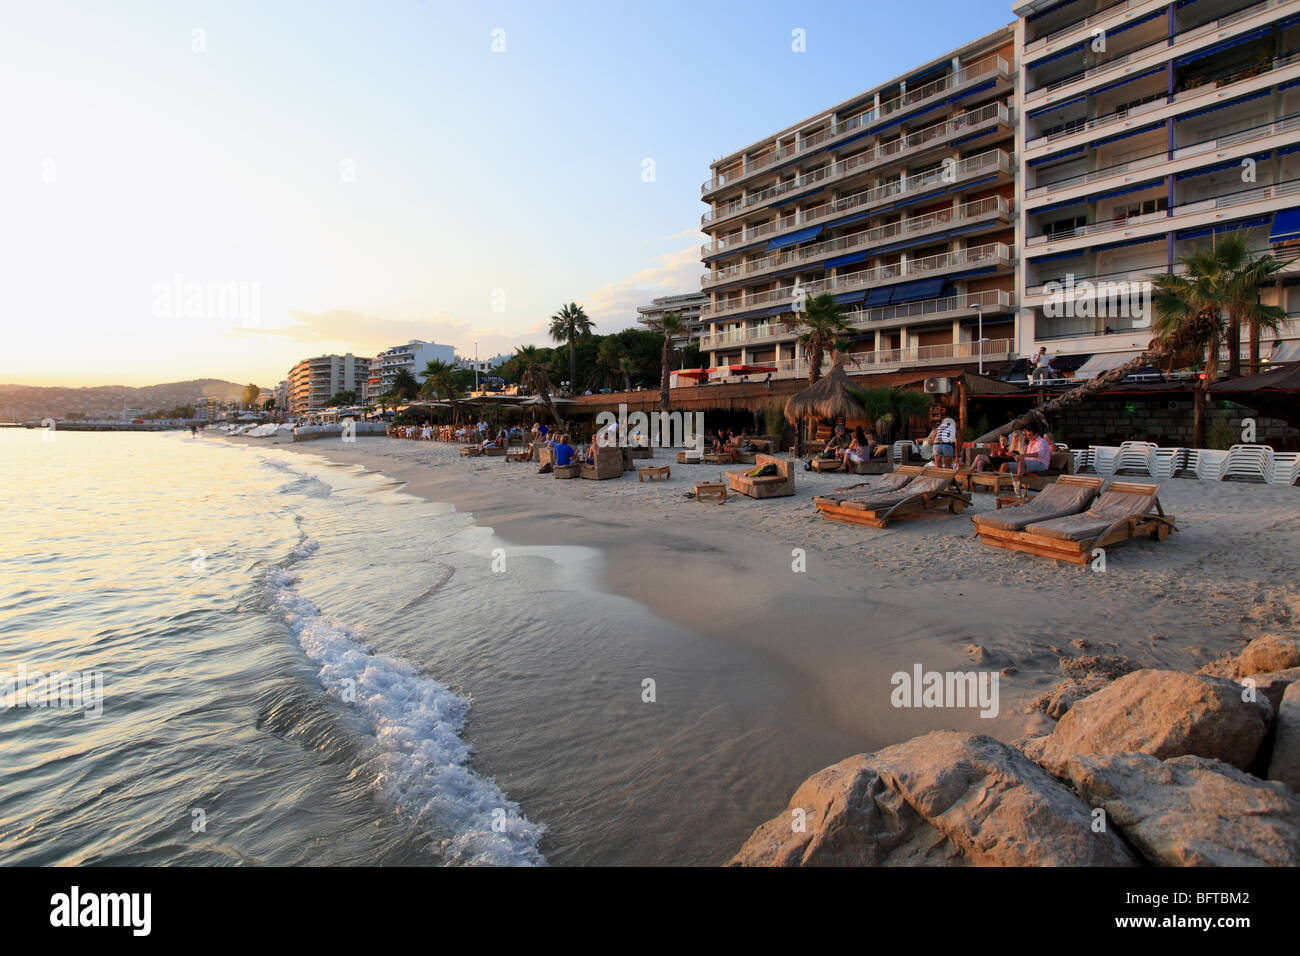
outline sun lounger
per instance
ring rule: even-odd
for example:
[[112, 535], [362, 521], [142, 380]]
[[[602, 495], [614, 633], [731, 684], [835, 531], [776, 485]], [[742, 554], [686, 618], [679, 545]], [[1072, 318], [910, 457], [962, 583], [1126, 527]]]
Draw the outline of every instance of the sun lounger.
[[1148, 536], [1155, 540], [1164, 540], [1172, 530], [1176, 530], [1173, 517], [1165, 515], [1158, 499], [1159, 485], [1122, 482], [1111, 482], [1086, 512], [1031, 523], [1019, 531], [981, 533], [980, 537], [988, 544], [1078, 564], [1085, 564], [1091, 560], [1094, 549], [1109, 547], [1140, 536]]
[[1157, 447], [1154, 443], [1135, 441], [1128, 441], [1121, 444], [1110, 466], [1112, 475], [1124, 470], [1139, 471], [1149, 476], [1153, 474], [1154, 454]]
[[1238, 444], [1231, 447], [1223, 464], [1221, 475], [1222, 481], [1230, 478], [1245, 479], [1256, 479], [1267, 482], [1273, 471], [1273, 451], [1270, 446], [1253, 444]]
[[989, 544], [998, 545], [998, 537], [1007, 532], [1018, 533], [1029, 525], [1079, 513], [1085, 510], [1100, 491], [1105, 479], [1098, 477], [1070, 475], [1063, 475], [1023, 505], [999, 510], [991, 514], [972, 515], [976, 535]]
[[[890, 520], [946, 507], [954, 514], [960, 514], [970, 502], [970, 496], [955, 484], [955, 470], [930, 468], [923, 470], [899, 489], [892, 491], [876, 488], [866, 493], [853, 496], [818, 496], [813, 500], [821, 514], [833, 519], [883, 528]], [[886, 474], [882, 479], [894, 477]]]
[[756, 455], [756, 465], [775, 465], [778, 474], [761, 477], [748, 477], [742, 471], [727, 472], [727, 482], [732, 491], [757, 499], [781, 496], [795, 495], [793, 460], [788, 458], [778, 458], [766, 455]]
[[1170, 478], [1186, 467], [1187, 448], [1155, 448], [1151, 473], [1152, 477], [1161, 478]]
[[1187, 469], [1195, 474], [1198, 479], [1205, 480], [1220, 480], [1223, 476], [1223, 470], [1229, 452], [1220, 450], [1190, 449], [1188, 453]]
[[1300, 453], [1294, 452], [1275, 452], [1273, 458], [1273, 469], [1269, 479], [1270, 483], [1275, 483], [1287, 485], [1294, 485], [1300, 478]]
[[1120, 449], [1116, 446], [1090, 446], [1089, 450], [1090, 460], [1090, 465], [1097, 474], [1109, 476], [1114, 473], [1115, 462]]

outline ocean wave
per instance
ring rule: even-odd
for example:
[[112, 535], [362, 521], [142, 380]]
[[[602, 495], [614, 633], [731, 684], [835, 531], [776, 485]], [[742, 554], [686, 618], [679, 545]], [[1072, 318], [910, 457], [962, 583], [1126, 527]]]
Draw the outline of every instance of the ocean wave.
[[285, 566], [273, 568], [267, 575], [272, 608], [284, 621], [309, 659], [319, 668], [318, 677], [329, 695], [364, 714], [374, 738], [376, 754], [365, 764], [373, 776], [372, 785], [417, 826], [426, 828], [441, 838], [441, 851], [449, 863], [477, 865], [545, 865], [545, 858], [537, 848], [545, 828], [526, 819], [518, 805], [508, 799], [492, 779], [478, 775], [471, 766], [472, 747], [461, 737], [472, 702], [418, 672], [408, 661], [375, 652], [351, 629], [322, 615], [316, 605], [295, 591], [291, 564], [317, 550], [315, 541], [304, 537]]

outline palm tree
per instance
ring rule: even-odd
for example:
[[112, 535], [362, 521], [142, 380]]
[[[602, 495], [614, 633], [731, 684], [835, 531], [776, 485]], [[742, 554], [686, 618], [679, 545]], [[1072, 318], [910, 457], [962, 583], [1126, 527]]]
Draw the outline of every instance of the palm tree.
[[823, 293], [806, 301], [803, 312], [782, 320], [788, 328], [794, 329], [801, 326], [806, 329], [798, 339], [809, 362], [809, 384], [815, 384], [821, 376], [821, 367], [824, 356], [828, 353], [837, 354], [848, 348], [844, 336], [851, 331], [851, 326], [841, 315], [833, 295]]
[[[1287, 319], [1287, 312], [1281, 307], [1265, 305], [1260, 301], [1260, 288], [1285, 267], [1285, 263], [1269, 254], [1256, 256], [1247, 251], [1233, 265], [1227, 292], [1229, 366], [1229, 376], [1240, 375], [1240, 334], [1243, 329], [1247, 330], [1249, 339], [1249, 369], [1251, 374], [1258, 373], [1261, 332], [1266, 331], [1279, 332]], [[1224, 239], [1239, 240], [1245, 248], [1244, 237], [1238, 232]]]
[[582, 307], [572, 302], [564, 306], [552, 317], [549, 332], [552, 339], [557, 342], [567, 342], [569, 351], [569, 387], [576, 390], [576, 344], [579, 339], [585, 339], [591, 336], [594, 326]]
[[631, 375], [637, 371], [637, 365], [634, 359], [624, 354], [618, 361], [618, 370], [623, 375], [624, 383], [624, 391], [631, 392]]
[[912, 419], [928, 412], [933, 400], [930, 395], [922, 391], [888, 386], [861, 390], [851, 389], [852, 393], [867, 410], [869, 416], [880, 438], [892, 440], [898, 429], [902, 428]]
[[1194, 395], [1194, 447], [1203, 447], [1205, 440], [1205, 406], [1209, 388], [1213, 383], [1225, 330], [1222, 314], [1231, 277], [1213, 248], [1200, 248], [1178, 259], [1186, 274], [1180, 275], [1161, 273], [1150, 277], [1154, 288], [1152, 300], [1155, 334], [1138, 356], [1034, 408], [1010, 422], [977, 438], [975, 442], [984, 442], [1033, 422], [1043, 420], [1061, 410], [1078, 404], [1111, 385], [1121, 382], [1140, 367], [1161, 364], [1172, 357], [1191, 351], [1198, 355], [1207, 353], [1205, 375], [1198, 383]]
[[657, 319], [650, 322], [651, 328], [663, 334], [661, 362], [660, 399], [661, 409], [666, 412], [669, 408], [669, 388], [672, 357], [676, 339], [688, 331], [687, 325], [679, 311], [668, 311]]
[[389, 391], [398, 399], [410, 402], [418, 395], [421, 385], [409, 369], [401, 368], [396, 373]]
[[542, 357], [537, 346], [518, 346], [513, 359], [520, 369], [520, 385], [527, 391], [535, 393], [542, 401], [557, 425], [563, 424], [550, 394], [550, 379]]
[[450, 404], [455, 418], [456, 401], [461, 395], [453, 380], [453, 374], [456, 370], [455, 366], [440, 360], [429, 360], [423, 373], [424, 382], [421, 388], [421, 393], [428, 398], [446, 401]]

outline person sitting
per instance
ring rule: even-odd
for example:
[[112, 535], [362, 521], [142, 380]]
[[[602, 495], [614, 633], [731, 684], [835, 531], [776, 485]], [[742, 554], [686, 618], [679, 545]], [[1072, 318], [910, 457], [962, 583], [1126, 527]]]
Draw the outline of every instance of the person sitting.
[[872, 456], [871, 441], [861, 426], [857, 426], [845, 454], [846, 461], [856, 464], [869, 462]]
[[549, 431], [548, 426], [544, 423], [539, 423], [536, 427], [536, 431], [537, 439], [541, 441], [546, 441], [548, 437]]
[[1008, 447], [1006, 435], [998, 435], [997, 442], [989, 448], [987, 452], [976, 455], [972, 463], [972, 471], [980, 472], [993, 470], [1008, 462], [1014, 462]]
[[554, 456], [554, 465], [558, 467], [571, 464], [576, 451], [572, 446], [568, 444], [567, 436], [559, 436], [553, 446]]
[[821, 458], [832, 459], [842, 459], [848, 447], [850, 440], [843, 424], [837, 424], [831, 437], [827, 442], [821, 454]]
[[1024, 452], [1015, 456], [1015, 462], [1001, 465], [1000, 471], [1020, 476], [1047, 471], [1050, 465], [1051, 445], [1046, 441], [1037, 425], [1028, 425], [1024, 430], [1028, 440]]

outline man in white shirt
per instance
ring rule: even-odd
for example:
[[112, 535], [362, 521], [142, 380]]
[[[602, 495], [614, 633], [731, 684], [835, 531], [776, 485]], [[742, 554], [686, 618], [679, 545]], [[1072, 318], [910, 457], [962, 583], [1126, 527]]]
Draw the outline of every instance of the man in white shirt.
[[936, 468], [950, 468], [955, 467], [956, 422], [950, 418], [945, 418], [937, 429], [934, 442], [934, 456]]
[[1049, 357], [1047, 356], [1045, 347], [1041, 347], [1031, 361], [1031, 369], [1030, 378], [1031, 384], [1036, 378], [1041, 382], [1047, 379], [1051, 373], [1055, 371], [1052, 367]]

